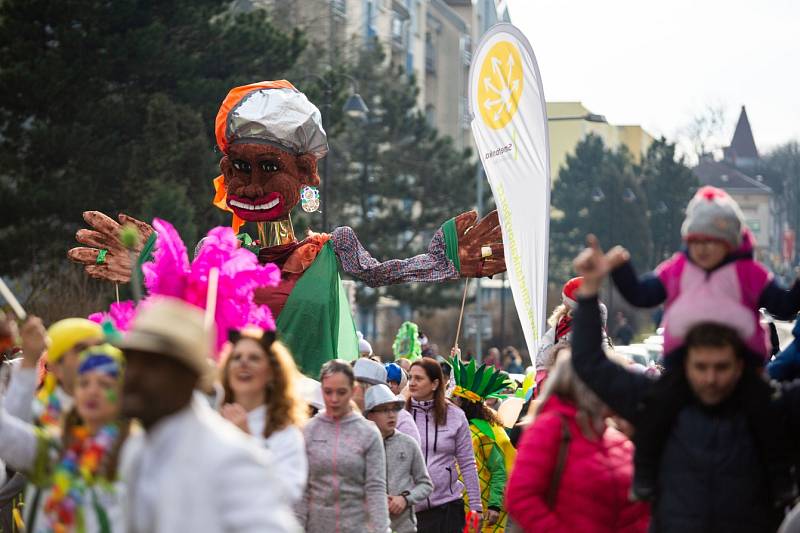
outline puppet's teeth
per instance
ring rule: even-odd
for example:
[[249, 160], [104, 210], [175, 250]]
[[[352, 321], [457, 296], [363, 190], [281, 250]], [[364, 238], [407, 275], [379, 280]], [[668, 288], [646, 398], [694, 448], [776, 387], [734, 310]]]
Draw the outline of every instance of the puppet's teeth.
[[278, 205], [280, 199], [276, 199], [266, 204], [262, 204], [256, 205], [248, 203], [241, 202], [234, 200], [230, 201], [231, 206], [249, 210], [268, 210]]
[[262, 204], [255, 206], [256, 211], [257, 210], [268, 210], [278, 205], [279, 201], [277, 198], [272, 201], [266, 204]]

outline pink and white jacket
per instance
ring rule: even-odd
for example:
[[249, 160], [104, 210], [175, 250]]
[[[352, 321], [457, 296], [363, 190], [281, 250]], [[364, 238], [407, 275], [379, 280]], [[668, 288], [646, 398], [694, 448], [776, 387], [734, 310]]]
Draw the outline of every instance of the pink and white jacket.
[[698, 323], [709, 322], [727, 326], [738, 332], [752, 354], [764, 362], [769, 359], [768, 335], [760, 323], [759, 309], [763, 307], [776, 316], [792, 316], [800, 310], [800, 281], [796, 281], [790, 290], [785, 290], [778, 285], [764, 265], [753, 258], [753, 242], [749, 232], [745, 232], [741, 246], [712, 271], [706, 271], [692, 262], [686, 252], [679, 252], [659, 265], [654, 272], [637, 279], [632, 266], [627, 262], [612, 273], [615, 284], [628, 302], [637, 307], [650, 307], [664, 303], [665, 309], [662, 325], [664, 329], [664, 353], [667, 357], [681, 347], [689, 330]]

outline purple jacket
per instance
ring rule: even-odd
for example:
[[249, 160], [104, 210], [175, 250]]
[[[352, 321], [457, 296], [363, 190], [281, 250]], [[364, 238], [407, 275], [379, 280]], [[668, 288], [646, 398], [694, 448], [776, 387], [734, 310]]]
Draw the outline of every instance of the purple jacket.
[[[437, 426], [434, 422], [433, 401], [418, 402], [411, 399], [411, 413], [421, 436], [421, 447], [428, 471], [435, 487], [429, 497], [415, 505], [415, 511], [418, 512], [463, 498], [465, 483], [471, 510], [482, 512], [480, 489], [468, 421], [462, 410], [448, 402], [447, 419], [445, 424]], [[464, 481], [459, 481], [459, 471]]]
[[421, 448], [421, 437], [418, 429], [410, 413], [403, 408], [398, 414], [396, 430], [413, 438]]

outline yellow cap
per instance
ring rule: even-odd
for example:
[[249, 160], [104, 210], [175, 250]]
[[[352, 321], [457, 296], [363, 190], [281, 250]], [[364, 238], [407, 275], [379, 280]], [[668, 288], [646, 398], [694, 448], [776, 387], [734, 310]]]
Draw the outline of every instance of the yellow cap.
[[78, 343], [84, 341], [96, 339], [100, 341], [103, 337], [103, 333], [101, 325], [84, 318], [67, 318], [59, 321], [51, 325], [48, 332], [51, 342], [47, 354], [47, 362], [52, 363], [57, 362], [64, 354]]

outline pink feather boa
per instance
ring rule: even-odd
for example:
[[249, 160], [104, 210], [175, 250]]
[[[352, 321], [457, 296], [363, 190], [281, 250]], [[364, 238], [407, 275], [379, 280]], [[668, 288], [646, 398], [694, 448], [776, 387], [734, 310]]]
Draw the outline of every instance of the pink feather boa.
[[272, 332], [276, 328], [274, 318], [266, 305], [256, 305], [253, 300], [255, 288], [277, 286], [280, 280], [280, 269], [273, 264], [261, 265], [253, 253], [239, 247], [239, 243], [230, 227], [218, 227], [211, 230], [205, 238], [197, 256], [190, 265], [185, 245], [172, 225], [162, 219], [154, 219], [153, 226], [158, 233], [153, 261], [142, 265], [144, 280], [150, 296], [168, 296], [180, 298], [202, 309], [206, 307], [209, 273], [215, 266], [219, 271], [217, 302], [215, 317], [217, 333], [215, 354], [219, 353], [227, 338], [229, 331], [241, 329], [250, 324]]

